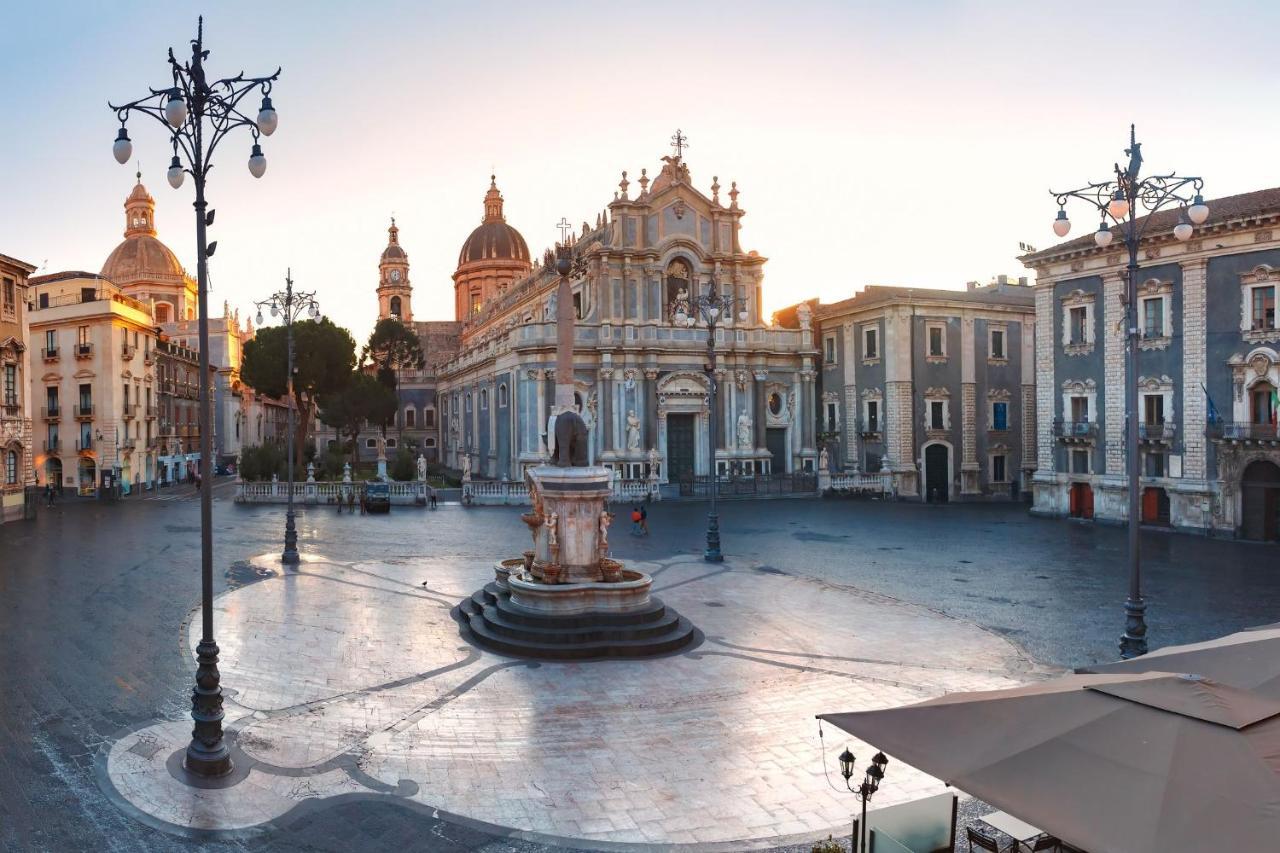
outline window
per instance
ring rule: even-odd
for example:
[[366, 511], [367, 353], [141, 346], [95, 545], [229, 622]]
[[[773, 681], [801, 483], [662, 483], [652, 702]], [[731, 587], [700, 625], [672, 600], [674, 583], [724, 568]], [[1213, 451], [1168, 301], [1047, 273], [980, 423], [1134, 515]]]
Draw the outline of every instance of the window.
[[1251, 330], [1276, 329], [1276, 311], [1275, 286], [1261, 286], [1252, 288]]
[[436, 447], [436, 440], [431, 437], [427, 437], [424, 442], [426, 447]]
[[327, 449], [332, 450], [337, 449], [337, 443], [336, 439], [327, 439], [326, 444]]
[[879, 417], [879, 401], [872, 400], [866, 402], [866, 431], [872, 433], [876, 433], [880, 432]]
[[435, 427], [435, 410], [431, 408], [426, 408], [423, 413], [424, 415], [424, 427], [431, 428]]
[[89, 336], [90, 326], [79, 326], [77, 332], [77, 341], [81, 346], [89, 344]]
[[1166, 474], [1166, 454], [1162, 452], [1149, 452], [1144, 455], [1144, 476], [1151, 477], [1164, 477]]
[[825, 406], [826, 416], [826, 431], [834, 431], [837, 427], [838, 423], [837, 412], [837, 403], [833, 402], [827, 402]]
[[876, 473], [880, 471], [882, 466], [881, 454], [876, 452], [868, 451], [865, 455], [865, 471], [868, 473]]
[[1007, 475], [1007, 456], [1002, 453], [991, 455], [991, 483], [1004, 483], [1008, 482]]
[[780, 415], [782, 410], [782, 399], [780, 393], [774, 392], [770, 394], [768, 401], [768, 406], [769, 412], [775, 416]]
[[366, 438], [366, 448], [371, 449], [376, 449], [377, 445], [377, 442], [375, 438]]
[[875, 327], [869, 327], [863, 329], [863, 357], [866, 359], [874, 359], [878, 358], [878, 329]]
[[479, 291], [472, 291], [470, 295], [470, 313], [474, 315], [479, 314], [483, 306], [482, 298]]
[[1086, 474], [1090, 473], [1090, 455], [1088, 450], [1073, 450], [1071, 453], [1071, 473], [1076, 474]]
[[416, 428], [416, 410], [412, 407], [410, 407], [405, 410], [404, 414], [405, 426], [408, 428]]
[[480, 393], [480, 405], [481, 409], [488, 409], [488, 396], [487, 389], [482, 389]]
[[55, 354], [57, 350], [57, 334], [56, 330], [46, 330], [46, 340], [45, 342], [46, 352], [50, 354]]
[[1277, 414], [1275, 406], [1274, 389], [1265, 383], [1254, 386], [1251, 392], [1251, 411], [1253, 424], [1275, 424]]
[[79, 396], [80, 406], [83, 411], [90, 411], [92, 407], [92, 388], [90, 384], [81, 384], [79, 387]]
[[990, 331], [990, 336], [989, 357], [992, 359], [1007, 359], [1005, 340], [1006, 330], [997, 328]]
[[469, 414], [472, 410], [472, 398], [470, 394], [467, 394], [465, 398], [465, 409]]
[[3, 307], [5, 314], [14, 314], [16, 310], [16, 285], [15, 280], [7, 277], [3, 279]]
[[498, 405], [505, 408], [508, 404], [508, 388], [506, 384], [500, 384], [498, 388]]
[[1071, 399], [1071, 421], [1075, 423], [1084, 423], [1089, 421], [1089, 401], [1087, 396], [1073, 396]]
[[13, 364], [4, 364], [3, 389], [3, 401], [5, 406], [14, 407], [18, 405], [17, 386], [17, 365]]
[[836, 364], [836, 340], [834, 336], [826, 336], [824, 339], [824, 362], [827, 364]]
[[1082, 345], [1087, 343], [1087, 308], [1083, 306], [1071, 307], [1069, 313], [1069, 343], [1073, 345]]
[[942, 401], [929, 401], [930, 425], [930, 429], [941, 430], [946, 429], [945, 422], [945, 403]]
[[1164, 325], [1164, 297], [1153, 297], [1142, 300], [1143, 312], [1143, 321], [1142, 338], [1157, 338], [1165, 336]]
[[936, 358], [945, 357], [945, 328], [941, 325], [930, 325], [927, 330], [928, 334], [928, 356]]
[[18, 482], [18, 457], [16, 451], [8, 450], [5, 456], [5, 481], [7, 485], [16, 485]]
[[396, 438], [388, 438], [386, 441], [386, 445], [388, 449], [393, 449], [397, 447], [398, 443]]
[[992, 429], [998, 431], [1008, 430], [1008, 403], [1002, 401], [992, 403]]
[[1144, 410], [1145, 418], [1144, 423], [1147, 425], [1163, 425], [1165, 421], [1164, 414], [1164, 394], [1146, 394], [1144, 397]]

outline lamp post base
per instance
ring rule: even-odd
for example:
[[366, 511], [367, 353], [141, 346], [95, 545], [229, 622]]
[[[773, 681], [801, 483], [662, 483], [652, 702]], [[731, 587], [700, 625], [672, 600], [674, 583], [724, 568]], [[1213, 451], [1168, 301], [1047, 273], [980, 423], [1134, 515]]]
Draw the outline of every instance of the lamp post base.
[[704, 561], [718, 563], [723, 561], [723, 556], [720, 549], [720, 538], [717, 513], [708, 513], [707, 547], [704, 551]]
[[281, 558], [282, 562], [288, 564], [298, 564], [300, 561], [300, 557], [297, 547], [297, 536], [294, 512], [290, 509], [287, 513], [286, 520], [285, 543], [284, 549]]
[[1126, 620], [1125, 632], [1120, 639], [1119, 647], [1122, 659], [1130, 659], [1147, 654], [1148, 649], [1146, 636], [1147, 630], [1145, 619], [1146, 604], [1142, 598], [1126, 600], [1125, 606]]
[[224, 717], [219, 673], [217, 668], [219, 648], [212, 639], [204, 639], [197, 647], [197, 663], [196, 684], [192, 693], [192, 718], [194, 722], [191, 741], [186, 750], [183, 768], [195, 775], [208, 778], [224, 776], [233, 771], [231, 757], [223, 736], [222, 721]]

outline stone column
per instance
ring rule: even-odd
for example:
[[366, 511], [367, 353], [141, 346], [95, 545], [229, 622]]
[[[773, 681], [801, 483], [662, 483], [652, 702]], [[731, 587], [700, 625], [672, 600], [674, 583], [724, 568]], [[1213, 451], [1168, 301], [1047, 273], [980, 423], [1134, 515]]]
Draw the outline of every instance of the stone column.
[[[1020, 487], [1025, 490], [1030, 489], [1032, 473], [1036, 467], [1037, 449], [1037, 429], [1042, 416], [1037, 410], [1036, 377], [1036, 320], [1024, 316], [1020, 329], [1021, 342], [1020, 359], [1022, 394], [1022, 404], [1021, 415], [1022, 421], [1020, 457], [1023, 476]], [[1051, 414], [1046, 416], [1052, 421]]]
[[917, 496], [917, 471], [914, 442], [914, 407], [911, 338], [911, 315], [898, 309], [888, 309], [884, 315], [884, 329], [883, 356], [885, 368], [884, 427], [888, 469], [894, 473], [895, 485], [898, 495]]
[[529, 372], [530, 379], [536, 383], [536, 412], [534, 416], [535, 434], [537, 438], [536, 452], [546, 457], [548, 444], [544, 435], [547, 418], [547, 392], [548, 382], [545, 370], [533, 370]]
[[[1202, 258], [1182, 262], [1182, 314], [1183, 362], [1182, 399], [1183, 417], [1182, 432], [1184, 453], [1183, 478], [1203, 480], [1207, 473], [1205, 427], [1207, 420], [1205, 393], [1201, 385], [1206, 382], [1206, 282], [1207, 260]], [[1176, 328], [1169, 333], [1176, 335]]]
[[812, 453], [816, 452], [816, 440], [815, 436], [816, 424], [816, 389], [815, 384], [816, 372], [812, 370], [803, 370], [801, 374], [803, 397], [803, 404], [802, 409], [804, 420], [804, 442], [803, 449], [807, 452]]
[[614, 416], [615, 408], [613, 375], [615, 370], [611, 367], [603, 367], [599, 371], [600, 392], [599, 390], [600, 410], [599, 414], [600, 438], [599, 444], [602, 452], [616, 450], [614, 426], [615, 428]]
[[961, 494], [980, 494], [980, 467], [976, 453], [976, 431], [978, 427], [975, 362], [975, 324], [973, 316], [963, 315], [961, 319], [961, 415], [962, 435], [961, 487]]
[[758, 369], [753, 372], [753, 389], [754, 393], [753, 420], [754, 442], [758, 450], [766, 447], [766, 382], [768, 374], [765, 369]]
[[657, 383], [659, 372], [657, 368], [644, 368], [643, 373], [643, 383], [637, 377], [638, 398], [643, 399], [644, 405], [642, 444], [663, 449], [663, 459], [662, 472], [664, 481], [666, 477], [665, 450], [661, 447], [659, 437]]
[[1125, 289], [1125, 274], [1123, 270], [1105, 275], [1103, 293], [1103, 319], [1101, 329], [1104, 349], [1105, 403], [1105, 470], [1108, 475], [1125, 476], [1125, 354], [1126, 345], [1124, 308], [1121, 299]]
[[1034, 339], [1035, 355], [1034, 374], [1036, 407], [1036, 456], [1035, 469], [1037, 474], [1051, 480], [1055, 469], [1054, 460], [1054, 438], [1052, 431], [1055, 409], [1055, 383], [1054, 356], [1056, 343], [1053, 332], [1054, 296], [1054, 283], [1052, 279], [1038, 279], [1035, 291], [1035, 334]]
[[858, 428], [861, 412], [858, 397], [856, 372], [857, 360], [857, 325], [851, 322], [843, 325], [844, 343], [842, 365], [844, 396], [844, 406], [845, 460], [855, 473], [861, 468], [860, 435]]

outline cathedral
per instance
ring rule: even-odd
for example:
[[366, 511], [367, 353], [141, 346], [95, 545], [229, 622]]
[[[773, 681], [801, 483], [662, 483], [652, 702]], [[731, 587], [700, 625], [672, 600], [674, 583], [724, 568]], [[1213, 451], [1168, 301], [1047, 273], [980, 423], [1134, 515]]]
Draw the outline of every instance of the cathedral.
[[[761, 306], [764, 257], [739, 245], [742, 209], [735, 182], [722, 200], [720, 182], [713, 177], [707, 193], [695, 187], [680, 138], [654, 178], [643, 168], [633, 185], [625, 172], [604, 211], [563, 238], [573, 254], [572, 291], [576, 316], [575, 400], [589, 428], [590, 458], [625, 479], [647, 478], [654, 464], [663, 484], [713, 472], [745, 475], [810, 471], [816, 467], [815, 412], [816, 349], [807, 313], [793, 329], [766, 324]], [[454, 275], [454, 323], [413, 323], [407, 266], [394, 226], [382, 263], [378, 292], [380, 316], [398, 315], [419, 331], [432, 364], [433, 402], [438, 399], [440, 460], [453, 469], [470, 468], [474, 476], [515, 480], [547, 458], [545, 429], [554, 395], [556, 273], [531, 255], [523, 235], [504, 218], [502, 194], [491, 176], [480, 223], [463, 242]], [[718, 396], [712, 412], [706, 369], [707, 328], [682, 322], [691, 296], [708, 292], [713, 280], [738, 301], [716, 330]]]

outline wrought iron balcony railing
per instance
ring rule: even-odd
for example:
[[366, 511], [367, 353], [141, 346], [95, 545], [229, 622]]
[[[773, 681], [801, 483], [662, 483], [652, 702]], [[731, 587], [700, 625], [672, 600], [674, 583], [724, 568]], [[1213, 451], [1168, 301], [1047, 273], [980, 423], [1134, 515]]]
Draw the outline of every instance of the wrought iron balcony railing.
[[1219, 422], [1209, 424], [1206, 429], [1206, 435], [1210, 438], [1216, 440], [1243, 441], [1260, 441], [1273, 442], [1280, 441], [1280, 426], [1270, 423], [1232, 422]]

